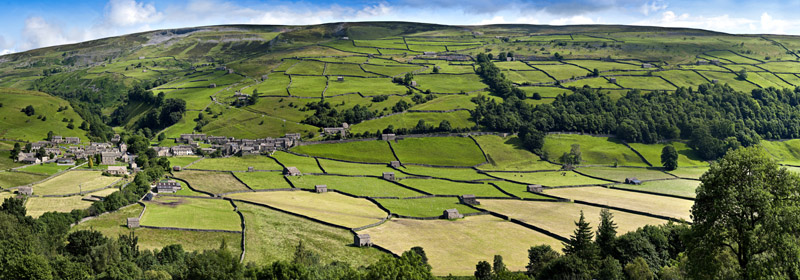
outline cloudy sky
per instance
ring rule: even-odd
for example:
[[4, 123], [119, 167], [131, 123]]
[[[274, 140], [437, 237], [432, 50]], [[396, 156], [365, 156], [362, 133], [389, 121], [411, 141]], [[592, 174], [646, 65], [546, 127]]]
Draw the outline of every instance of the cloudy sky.
[[727, 0], [513, 0], [506, 1], [432, 0], [394, 0], [378, 1], [360, 0], [340, 1], [318, 0], [294, 1], [219, 0], [87, 0], [79, 1], [65, 0], [31, 0], [27, 1], [3, 1], [0, 5], [0, 54], [22, 51], [40, 47], [71, 43], [147, 30], [221, 24], [286, 24], [297, 25], [344, 21], [408, 21], [463, 25], [515, 23], [562, 25], [577, 24], [621, 24], [700, 28], [731, 33], [763, 33], [800, 35], [800, 19], [796, 16], [800, 8], [800, 0], [763, 0], [759, 1]]

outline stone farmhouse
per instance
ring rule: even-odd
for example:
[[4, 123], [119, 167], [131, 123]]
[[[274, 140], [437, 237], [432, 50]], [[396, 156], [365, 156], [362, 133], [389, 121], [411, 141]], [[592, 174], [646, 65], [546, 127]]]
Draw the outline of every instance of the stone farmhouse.
[[468, 195], [463, 195], [459, 197], [460, 200], [462, 204], [473, 205], [480, 205], [480, 204], [477, 200], [475, 195], [471, 194], [466, 194]]
[[333, 127], [323, 128], [323, 135], [327, 136], [328, 135], [333, 135], [340, 134], [343, 139], [347, 136], [347, 132], [349, 128], [349, 124], [345, 123], [343, 123], [341, 127]]
[[393, 172], [383, 172], [382, 176], [384, 180], [394, 181], [395, 179], [395, 173]]
[[160, 193], [174, 193], [182, 189], [181, 184], [174, 180], [162, 180], [158, 182], [157, 182], [155, 186], [157, 192]]
[[301, 174], [301, 173], [297, 167], [286, 167], [283, 172], [285, 174], [283, 175], [292, 176], [300, 176]]
[[533, 193], [542, 193], [543, 191], [543, 186], [539, 184], [534, 184], [536, 185], [528, 185], [527, 187], [527, 191]]
[[463, 218], [463, 215], [460, 214], [457, 209], [447, 209], [443, 211], [443, 218], [448, 219], [458, 219]]
[[128, 174], [127, 167], [125, 166], [108, 166], [106, 172], [112, 175], [126, 175]]
[[372, 242], [369, 234], [358, 234], [354, 236], [354, 246], [359, 247], [370, 247], [374, 244]]

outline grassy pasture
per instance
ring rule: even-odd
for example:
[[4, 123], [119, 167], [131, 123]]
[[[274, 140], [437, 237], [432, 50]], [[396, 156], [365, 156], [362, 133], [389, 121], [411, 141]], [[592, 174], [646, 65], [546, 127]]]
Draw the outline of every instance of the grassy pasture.
[[385, 48], [406, 49], [406, 43], [401, 39], [383, 39], [381, 40], [354, 40], [353, 43], [355, 46], [362, 47]]
[[26, 173], [16, 172], [0, 172], [0, 187], [7, 188], [19, 186], [28, 184], [42, 180], [49, 176], [43, 175], [38, 175]]
[[423, 68], [421, 66], [413, 65], [379, 65], [365, 64], [362, 65], [363, 69], [369, 72], [376, 73], [387, 76], [395, 76], [421, 69]]
[[430, 137], [428, 138], [409, 138], [397, 141], [391, 144], [395, 152], [402, 163], [413, 163], [434, 165], [455, 166], [472, 166], [486, 161], [480, 149], [472, 139], [464, 137]]
[[37, 173], [47, 175], [52, 175], [59, 172], [67, 169], [74, 166], [63, 166], [65, 165], [60, 166], [55, 163], [41, 163], [43, 164], [33, 165], [17, 170], [21, 171]]
[[769, 87], [782, 88], [787, 88], [794, 89], [794, 86], [783, 81], [774, 74], [766, 72], [753, 72], [748, 74], [748, 80], [752, 81], [761, 86], [765, 88]]
[[322, 75], [324, 67], [325, 67], [325, 63], [318, 62], [314, 61], [300, 61], [292, 66], [292, 67], [286, 70], [286, 74], [292, 74], [313, 75]]
[[615, 138], [603, 137], [596, 137], [587, 135], [565, 134], [549, 134], [546, 138], [543, 150], [547, 152], [553, 160], [560, 161], [559, 157], [564, 153], [569, 153], [572, 144], [579, 144], [582, 154], [583, 164], [595, 164], [612, 165], [616, 161], [619, 165], [642, 166], [647, 166], [638, 155]]
[[149, 202], [145, 202], [147, 207], [141, 219], [141, 224], [149, 226], [186, 228], [199, 229], [214, 229], [236, 231], [241, 231], [241, 221], [229, 201], [218, 199], [207, 199], [172, 197], [167, 197], [159, 196], [156, 200]]
[[452, 75], [444, 74], [430, 74], [428, 75], [415, 75], [414, 78], [418, 85], [417, 87], [422, 90], [430, 90], [436, 93], [451, 93], [470, 92], [486, 88], [487, 86], [481, 82], [480, 78], [475, 74]]
[[445, 180], [433, 179], [404, 179], [399, 181], [399, 183], [436, 195], [463, 195], [472, 194], [477, 196], [490, 197], [505, 197], [507, 196], [489, 184], [481, 183], [469, 183], [453, 182]]
[[421, 196], [422, 194], [387, 181], [375, 178], [363, 177], [324, 176], [310, 175], [289, 178], [296, 187], [300, 188], [313, 190], [316, 185], [327, 185], [328, 189], [341, 191], [352, 195], [374, 197], [401, 197], [399, 198]]
[[190, 189], [186, 183], [181, 181], [178, 181], [182, 188], [176, 192], [175, 191], [174, 195], [183, 196], [199, 196], [210, 197], [210, 195], [203, 193], [197, 192]]
[[415, 175], [436, 177], [460, 180], [471, 180], [492, 179], [489, 177], [479, 173], [473, 169], [467, 168], [443, 168], [429, 167], [410, 165], [399, 168], [404, 172]]
[[165, 98], [171, 98], [182, 99], [186, 101], [186, 109], [195, 110], [200, 110], [205, 108], [208, 104], [212, 102], [210, 97], [216, 93], [222, 91], [222, 89], [218, 87], [218, 88], [199, 88], [184, 89], [174, 90], [165, 92]]
[[787, 73], [800, 73], [800, 62], [785, 61], [781, 62], [770, 62], [763, 64], [761, 64], [758, 66], [772, 72]]
[[795, 74], [775, 74], [778, 76], [795, 86], [800, 86], [800, 76], [798, 76]]
[[310, 157], [303, 157], [280, 151], [276, 151], [271, 155], [280, 162], [287, 167], [297, 167], [301, 173], [323, 173], [323, 171], [319, 169], [319, 167], [315, 159]]
[[495, 65], [502, 70], [534, 70], [533, 68], [523, 62], [519, 61], [503, 61], [499, 62], [494, 62]]
[[288, 121], [284, 121], [285, 119], [264, 114], [260, 114], [236, 108], [228, 111], [218, 118], [212, 120], [210, 123], [203, 127], [203, 132], [209, 135], [216, 136], [225, 136], [234, 137], [242, 139], [255, 139], [269, 137], [280, 137], [288, 133], [295, 132], [305, 134], [309, 132], [315, 132], [319, 129], [310, 125]]
[[326, 144], [305, 145], [292, 148], [291, 150], [296, 153], [314, 156], [353, 161], [377, 163], [386, 163], [395, 160], [389, 145], [386, 141], [363, 141], [342, 143]]
[[464, 276], [473, 274], [477, 261], [491, 261], [493, 255], [502, 255], [505, 263], [509, 269], [513, 271], [524, 270], [524, 266], [528, 263], [527, 252], [523, 249], [534, 245], [545, 244], [550, 245], [556, 250], [562, 247], [561, 242], [537, 232], [498, 218], [487, 215], [482, 215], [454, 221], [439, 220], [427, 221], [404, 219], [393, 219], [382, 225], [359, 232], [370, 234], [373, 242], [398, 254], [415, 246], [422, 246], [425, 250], [434, 275], [446, 275], [450, 274]]
[[[707, 166], [708, 164], [701, 159], [697, 153], [682, 142], [671, 142], [670, 145], [674, 146], [678, 154], [678, 166]], [[661, 161], [661, 155], [662, 149], [668, 144], [653, 144], [629, 143], [630, 146], [637, 151], [650, 163], [654, 166], [662, 166]]]
[[256, 104], [249, 106], [249, 108], [270, 116], [284, 120], [295, 122], [299, 122], [303, 120], [313, 113], [313, 111], [301, 112], [293, 106], [304, 107], [307, 103], [319, 101], [315, 99], [305, 99], [276, 97], [263, 97], [258, 99]]
[[[355, 266], [368, 265], [374, 263], [383, 253], [377, 249], [369, 248], [358, 248], [350, 246], [353, 240], [352, 233], [346, 230], [328, 226], [266, 208], [244, 203], [238, 203], [239, 209], [244, 216], [247, 224], [246, 233], [246, 247], [245, 262], [267, 263], [281, 260], [291, 261], [295, 249], [299, 242], [303, 242], [307, 249], [316, 252], [320, 257], [320, 261], [324, 263], [339, 261]], [[271, 238], [263, 238], [267, 236]]]
[[678, 167], [676, 170], [668, 171], [671, 174], [678, 176], [678, 177], [687, 178], [699, 179], [704, 173], [708, 171], [710, 167], [706, 166], [704, 167]]
[[664, 71], [654, 72], [653, 75], [660, 76], [668, 80], [676, 85], [680, 87], [691, 87], [696, 89], [700, 84], [705, 84], [709, 82], [703, 78], [703, 77], [693, 71], [670, 70]]
[[478, 212], [478, 211], [460, 203], [457, 197], [432, 197], [428, 198], [404, 199], [376, 199], [382, 206], [391, 211], [391, 213], [405, 216], [418, 217], [438, 217], [442, 216], [444, 210], [449, 209], [457, 209], [461, 214]]
[[522, 198], [536, 199], [553, 200], [552, 198], [544, 196], [534, 193], [527, 191], [527, 184], [521, 184], [505, 181], [492, 181], [491, 183], [496, 185], [502, 189], [506, 192], [513, 194], [515, 196]]
[[171, 166], [179, 166], [184, 167], [189, 164], [202, 158], [195, 156], [172, 156], [174, 157], [170, 157], [166, 158], [169, 160]]
[[572, 90], [556, 87], [541, 87], [535, 86], [529, 87], [518, 87], [526, 93], [526, 96], [532, 97], [534, 93], [538, 92], [543, 98], [554, 98], [562, 94], [566, 94], [568, 95], [572, 93]]
[[[77, 209], [86, 209], [91, 206], [92, 202], [88, 201], [83, 201], [81, 196], [73, 196], [69, 197], [49, 197], [45, 198], [41, 197], [31, 197], [26, 200], [27, 215], [36, 218], [47, 212], [62, 212], [67, 213]], [[34, 194], [39, 195], [35, 191]]]
[[255, 91], [257, 91], [259, 95], [288, 95], [286, 89], [289, 85], [290, 80], [289, 76], [281, 73], [272, 73], [268, 75], [268, 79], [252, 87], [245, 92], [251, 95]]
[[424, 120], [428, 125], [438, 126], [442, 120], [448, 120], [453, 128], [466, 128], [475, 126], [475, 124], [471, 119], [469, 111], [458, 111], [445, 113], [411, 112], [395, 115], [378, 119], [368, 120], [352, 126], [350, 129], [352, 133], [362, 133], [366, 131], [373, 132], [384, 129], [391, 125], [396, 129], [401, 128], [411, 129], [415, 127], [419, 120]]
[[337, 81], [335, 77], [330, 77], [328, 88], [324, 94], [327, 96], [339, 95], [349, 93], [361, 93], [362, 95], [369, 96], [393, 94], [405, 94], [408, 89], [405, 87], [391, 82], [391, 79], [387, 78], [370, 78], [348, 77], [344, 77], [344, 81]]
[[[73, 109], [68, 101], [43, 93], [23, 90], [0, 88], [0, 101], [3, 105], [0, 109], [0, 138], [25, 140], [33, 142], [43, 140], [49, 131], [53, 131], [55, 135], [74, 137], [80, 137], [83, 143], [88, 140], [84, 131], [77, 128], [83, 120]], [[20, 110], [31, 104], [35, 111], [34, 115], [28, 116]], [[67, 129], [68, 122], [61, 122], [64, 118], [74, 120], [75, 129]], [[57, 112], [59, 107], [67, 106], [65, 111]], [[46, 120], [37, 119], [38, 116], [45, 116]]]
[[13, 148], [13, 143], [9, 142], [4, 142], [0, 141], [0, 170], [4, 170], [21, 166], [25, 164], [15, 162], [11, 157], [11, 151]]
[[323, 159], [319, 159], [319, 161], [325, 171], [330, 174], [357, 175], [364, 175], [381, 176], [383, 172], [391, 172], [396, 171], [385, 164], [362, 164], [329, 160]]
[[735, 72], [737, 72], [743, 69], [749, 72], [761, 72], [765, 71], [765, 70], [757, 66], [748, 64], [728, 64], [730, 65], [726, 65], [726, 67]]
[[243, 190], [247, 190], [247, 188], [234, 178], [230, 173], [226, 172], [189, 171], [174, 172], [175, 177], [182, 179], [188, 182], [193, 189], [210, 193], [217, 194]]
[[504, 138], [494, 135], [484, 135], [475, 137], [475, 138], [486, 154], [489, 159], [489, 164], [483, 165], [477, 168], [485, 170], [500, 170], [504, 171], [519, 170], [558, 170], [561, 166], [554, 165], [540, 159], [539, 156], [521, 147], [521, 142], [518, 137], [512, 136]]
[[762, 141], [758, 144], [763, 148], [764, 148], [769, 155], [776, 160], [781, 163], [787, 164], [800, 165], [800, 139], [791, 139], [793, 140], [781, 141]]
[[595, 77], [593, 78], [582, 79], [570, 82], [565, 83], [561, 84], [566, 87], [572, 87], [581, 88], [585, 86], [588, 86], [592, 88], [621, 88], [613, 83], [609, 82], [606, 78], [600, 77]]
[[556, 196], [575, 200], [579, 200], [604, 205], [612, 206], [654, 214], [691, 221], [690, 212], [692, 206], [694, 202], [689, 200], [637, 193], [621, 190], [617, 190], [600, 187], [583, 187], [577, 188], [547, 189], [544, 193]]
[[708, 71], [701, 71], [699, 72], [709, 80], [717, 79], [720, 83], [725, 84], [729, 84], [733, 89], [738, 91], [749, 92], [754, 89], [758, 87], [746, 81], [738, 80], [735, 73], [724, 73]]
[[655, 181], [645, 182], [640, 185], [629, 185], [625, 184], [612, 186], [615, 188], [638, 190], [681, 196], [686, 197], [695, 197], [696, 195], [695, 191], [701, 182], [694, 180], [677, 179], [673, 180]]
[[[497, 200], [483, 199], [479, 207], [485, 209], [503, 214], [513, 218], [521, 220], [527, 223], [541, 227], [546, 230], [567, 238], [572, 235], [575, 228], [575, 223], [580, 217], [580, 212], [583, 211], [586, 221], [590, 223], [592, 227], [596, 229], [600, 222], [599, 214], [602, 208], [586, 205], [564, 202], [547, 202], [512, 200]], [[617, 230], [618, 234], [623, 234], [637, 229], [646, 225], [654, 225], [663, 224], [667, 222], [666, 220], [654, 218], [646, 216], [611, 210], [611, 212], [614, 216], [613, 220], [618, 226]]]
[[289, 188], [291, 187], [285, 180], [282, 172], [236, 172], [232, 174], [242, 181], [248, 186], [253, 189], [278, 189]]
[[353, 45], [352, 41], [340, 40], [336, 40], [329, 42], [322, 44], [322, 45], [338, 50], [348, 52], [360, 53], [367, 54], [376, 54], [374, 55], [381, 54], [375, 48], [367, 47], [358, 47]]
[[462, 109], [466, 109], [473, 110], [477, 105], [470, 100], [475, 96], [465, 95], [442, 95], [430, 101], [420, 104], [414, 106], [409, 109], [412, 110], [445, 110]]
[[635, 177], [641, 180], [663, 179], [674, 178], [674, 177], [658, 170], [641, 168], [611, 167], [582, 167], [575, 170], [587, 175], [598, 177], [615, 181], [624, 182], [625, 178], [631, 177]]
[[579, 67], [573, 65], [563, 64], [558, 65], [535, 65], [535, 67], [541, 70], [546, 72], [558, 80], [565, 80], [570, 79], [576, 77], [580, 77], [588, 75], [588, 71]]
[[729, 51], [710, 51], [712, 52], [707, 52], [706, 54], [733, 62], [733, 63], [748, 64], [760, 63], [760, 61], [759, 61], [741, 56], [738, 55]]
[[497, 172], [488, 172], [492, 176], [517, 182], [532, 184], [540, 184], [546, 186], [558, 186], [581, 185], [608, 184], [609, 182], [584, 176], [571, 171], [547, 171], [545, 172], [521, 173]]
[[56, 195], [81, 192], [81, 190], [86, 191], [105, 187], [120, 179], [119, 177], [114, 177], [102, 176], [102, 172], [98, 171], [71, 171], [62, 174], [45, 182], [33, 186], [35, 195]]
[[274, 160], [266, 156], [250, 155], [250, 156], [214, 158], [203, 158], [202, 160], [198, 161], [188, 168], [227, 171], [246, 171], [250, 166], [257, 170], [282, 170], [283, 168]]
[[91, 229], [99, 231], [109, 238], [118, 238], [119, 235], [128, 234], [133, 231], [138, 239], [138, 243], [140, 250], [146, 250], [160, 249], [168, 245], [175, 244], [181, 244], [185, 251], [201, 251], [205, 250], [218, 249], [223, 239], [226, 241], [227, 248], [236, 254], [241, 253], [241, 234], [231, 233], [203, 232], [150, 229], [144, 228], [128, 229], [126, 226], [126, 218], [131, 217], [138, 217], [144, 207], [137, 204], [133, 204], [123, 209], [110, 213], [105, 214], [72, 227], [70, 231], [87, 230]]
[[[359, 64], [366, 63], [366, 61], [370, 59], [366, 56], [342, 56], [340, 57], [327, 57], [317, 58], [315, 59], [320, 61], [327, 62], [333, 62], [354, 63]], [[329, 63], [329, 67], [331, 66]]]
[[634, 76], [618, 76], [617, 79], [617, 83], [621, 86], [625, 88], [649, 89], [654, 90], [673, 90], [677, 88], [662, 79], [658, 77], [652, 77], [646, 76], [642, 77]]
[[243, 193], [229, 196], [230, 198], [264, 204], [286, 211], [314, 218], [334, 224], [352, 228], [359, 227], [375, 223], [386, 217], [386, 213], [372, 203], [365, 199], [361, 199], [353, 198], [332, 192], [320, 194], [303, 191], [283, 191], [279, 192]]
[[577, 65], [583, 67], [587, 69], [598, 69], [598, 71], [602, 71], [627, 70], [640, 70], [642, 69], [641, 65], [635, 65], [623, 63], [613, 62], [609, 62], [597, 60], [571, 60], [566, 62]]
[[331, 75], [336, 76], [336, 75], [359, 76], [366, 77], [369, 76], [377, 76], [374, 74], [366, 73], [360, 68], [358, 64], [347, 64], [331, 63], [327, 63], [326, 69], [324, 75]]
[[289, 88], [289, 91], [292, 96], [309, 97], [322, 97], [322, 93], [325, 88], [326, 84], [326, 77], [320, 76], [291, 76], [291, 84]]
[[555, 81], [544, 73], [544, 72], [531, 69], [530, 71], [513, 71], [509, 70], [503, 71], [503, 74], [511, 81], [518, 84], [529, 83], [547, 83]]

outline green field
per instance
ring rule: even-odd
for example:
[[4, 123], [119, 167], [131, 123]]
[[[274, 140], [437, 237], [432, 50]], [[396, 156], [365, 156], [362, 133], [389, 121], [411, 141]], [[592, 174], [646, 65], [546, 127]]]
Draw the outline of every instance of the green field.
[[603, 77], [596, 77], [594, 78], [590, 78], [582, 79], [570, 82], [565, 83], [561, 84], [566, 87], [572, 87], [581, 88], [587, 86], [593, 88], [609, 88], [616, 89], [620, 87]]
[[276, 151], [271, 155], [276, 159], [282, 164], [287, 167], [297, 167], [301, 173], [323, 173], [323, 171], [319, 169], [319, 167], [315, 159], [310, 157], [306, 157], [294, 155], [286, 152]]
[[329, 80], [328, 87], [325, 93], [325, 97], [350, 93], [360, 93], [365, 96], [371, 96], [393, 94], [406, 94], [407, 88], [392, 82], [390, 78], [370, 78], [344, 77], [344, 81], [337, 81], [336, 77], [332, 76]]
[[244, 216], [247, 225], [246, 230], [246, 247], [245, 262], [268, 263], [280, 260], [291, 261], [297, 245], [302, 241], [306, 248], [318, 254], [322, 263], [328, 263], [334, 261], [344, 262], [354, 266], [368, 265], [374, 263], [381, 256], [385, 254], [374, 248], [358, 248], [350, 246], [353, 240], [352, 233], [346, 230], [332, 227], [255, 205], [240, 202], [236, 204]]
[[645, 76], [641, 77], [633, 76], [621, 76], [617, 78], [617, 83], [624, 88], [636, 88], [640, 89], [661, 90], [673, 90], [677, 88], [659, 77], [653, 77]]
[[437, 217], [442, 216], [444, 210], [449, 209], [457, 209], [462, 214], [479, 212], [460, 203], [458, 198], [454, 197], [431, 197], [429, 198], [403, 199], [376, 199], [381, 205], [391, 211], [392, 214], [415, 217]]
[[580, 188], [566, 188], [545, 190], [544, 193], [568, 199], [585, 201], [598, 204], [633, 210], [680, 219], [691, 221], [690, 210], [695, 201], [632, 192], [621, 190], [617, 190], [600, 187], [584, 187]]
[[455, 93], [476, 91], [486, 88], [487, 86], [481, 82], [480, 78], [475, 74], [452, 75], [444, 74], [432, 74], [428, 75], [415, 75], [413, 80], [417, 82], [417, 88], [418, 88], [424, 91], [428, 89], [435, 93]]
[[478, 196], [489, 197], [505, 197], [507, 196], [489, 184], [481, 183], [469, 183], [453, 182], [445, 180], [433, 179], [404, 179], [399, 181], [399, 183], [436, 195], [466, 195], [470, 194]]
[[28, 184], [42, 180], [49, 176], [43, 175], [36, 175], [27, 173], [15, 172], [0, 172], [0, 187], [5, 188], [20, 186]]
[[440, 111], [459, 109], [474, 109], [477, 105], [470, 100], [474, 97], [473, 96], [467, 95], [439, 95], [436, 99], [411, 107], [410, 110], [442, 110]]
[[577, 66], [564, 64], [558, 65], [535, 65], [535, 67], [547, 73], [553, 77], [558, 80], [564, 80], [571, 79], [577, 77], [582, 77], [587, 75], [588, 71]]
[[697, 88], [701, 84], [709, 83], [703, 77], [693, 71], [670, 70], [668, 71], [663, 71], [655, 72], [654, 75], [662, 77], [680, 87], [686, 87]]
[[[695, 151], [688, 147], [686, 143], [680, 142], [672, 142], [668, 145], [672, 145], [678, 153], [678, 166], [684, 167], [691, 166], [706, 166], [709, 164], [703, 161]], [[661, 157], [662, 149], [668, 144], [659, 144], [661, 143], [654, 144], [630, 143], [629, 144], [632, 148], [640, 153], [648, 162], [654, 166], [662, 166], [661, 161]]]
[[320, 159], [318, 160], [328, 174], [358, 175], [364, 175], [381, 176], [383, 172], [394, 172], [395, 170], [391, 168], [386, 164], [363, 164], [344, 162], [332, 160]]
[[675, 179], [677, 180], [669, 180], [645, 182], [640, 185], [629, 185], [627, 184], [615, 185], [614, 188], [637, 190], [680, 196], [694, 198], [696, 195], [695, 189], [699, 186], [700, 182], [695, 180]]
[[468, 181], [471, 180], [492, 179], [489, 177], [479, 173], [475, 170], [470, 168], [444, 168], [428, 167], [412, 165], [408, 165], [399, 169], [405, 173], [421, 176], [427, 176], [460, 180], [464, 180]]
[[546, 172], [518, 173], [506, 172], [488, 172], [492, 176], [517, 182], [532, 184], [540, 184], [544, 186], [560, 186], [583, 185], [595, 185], [608, 184], [608, 181], [600, 180], [587, 177], [571, 171], [548, 171]]
[[177, 156], [173, 157], [169, 157], [168, 159], [169, 161], [171, 166], [176, 166], [185, 167], [189, 164], [198, 160], [202, 158], [194, 156], [193, 156]]
[[218, 199], [210, 199], [167, 197], [160, 196], [156, 199], [146, 203], [146, 209], [141, 218], [141, 224], [146, 226], [169, 227], [200, 229], [213, 229], [235, 231], [242, 231], [241, 221], [229, 201]]
[[56, 163], [41, 163], [43, 164], [33, 165], [20, 169], [16, 169], [19, 171], [29, 172], [42, 174], [47, 175], [52, 175], [70, 168], [74, 166], [57, 165]]
[[408, 138], [391, 143], [393, 149], [402, 163], [411, 163], [435, 165], [450, 166], [471, 166], [479, 164], [485, 161], [484, 157], [480, 149], [472, 139], [464, 137], [431, 137], [429, 138]]
[[365, 199], [353, 198], [332, 192], [319, 194], [305, 191], [280, 191], [276, 192], [244, 193], [227, 196], [230, 198], [263, 204], [286, 211], [321, 220], [326, 222], [347, 227], [354, 228], [376, 223], [387, 216], [385, 212], [372, 203]]
[[[62, 212], [67, 213], [77, 209], [86, 209], [91, 206], [92, 202], [88, 201], [83, 201], [81, 196], [73, 196], [69, 197], [49, 197], [45, 198], [41, 197], [31, 197], [26, 200], [25, 206], [27, 210], [27, 215], [36, 218], [47, 212]], [[35, 191], [34, 194], [38, 194]]]
[[285, 180], [282, 172], [236, 172], [232, 174], [248, 186], [253, 189], [277, 189], [292, 188]]
[[228, 171], [246, 171], [250, 167], [254, 167], [255, 170], [282, 170], [282, 167], [271, 158], [264, 156], [251, 155], [249, 156], [236, 157], [236, 156], [220, 158], [205, 158], [196, 162], [188, 168], [197, 169]]
[[60, 195], [74, 193], [102, 188], [108, 186], [114, 182], [122, 179], [118, 177], [103, 176], [101, 171], [70, 171], [44, 182], [34, 185], [33, 188], [34, 194], [39, 195]]
[[391, 161], [396, 160], [393, 155], [388, 143], [385, 141], [360, 141], [354, 142], [328, 144], [320, 144], [299, 146], [291, 149], [292, 152], [313, 156], [352, 161], [376, 163], [387, 163]]
[[668, 173], [684, 178], [689, 178], [698, 179], [705, 173], [709, 170], [709, 167], [705, 166], [707, 167], [680, 167], [675, 170], [669, 171], [668, 172]]
[[406, 219], [393, 219], [378, 227], [372, 228], [358, 232], [370, 234], [373, 242], [398, 254], [415, 246], [420, 246], [424, 248], [434, 275], [444, 276], [449, 274], [463, 276], [472, 275], [475, 270], [475, 264], [481, 261], [490, 261], [494, 255], [502, 255], [505, 264], [509, 269], [514, 271], [523, 270], [528, 261], [526, 248], [537, 245], [548, 244], [556, 250], [562, 247], [560, 242], [535, 231], [489, 215], [484, 215], [453, 221], [440, 220], [430, 221], [425, 221]]
[[543, 150], [547, 152], [554, 161], [560, 161], [560, 156], [564, 153], [570, 152], [571, 144], [579, 144], [582, 154], [583, 164], [592, 164], [613, 165], [616, 161], [619, 165], [640, 166], [647, 166], [638, 155], [615, 138], [603, 137], [596, 137], [587, 135], [567, 134], [551, 134], [546, 137]]
[[140, 250], [147, 250], [160, 249], [168, 245], [174, 244], [178, 244], [182, 245], [183, 249], [189, 251], [201, 251], [205, 250], [218, 249], [224, 239], [227, 246], [236, 256], [241, 253], [241, 234], [235, 233], [206, 232], [186, 231], [154, 229], [143, 228], [129, 229], [126, 226], [126, 218], [131, 217], [138, 217], [144, 208], [136, 203], [120, 210], [97, 217], [72, 227], [71, 231], [92, 229], [99, 231], [109, 238], [117, 238], [121, 235], [133, 232], [138, 239], [138, 243]]
[[582, 167], [575, 170], [579, 172], [587, 175], [620, 182], [624, 182], [626, 178], [634, 177], [643, 180], [663, 179], [672, 178], [674, 177], [657, 169], [634, 168], [616, 167], [618, 168], [610, 167]]
[[527, 191], [527, 184], [523, 184], [515, 183], [507, 181], [493, 181], [489, 183], [496, 185], [503, 190], [518, 197], [523, 198], [532, 199], [553, 200], [553, 198], [548, 197]]
[[769, 155], [780, 163], [800, 165], [800, 139], [792, 139], [794, 140], [782, 141], [762, 141], [758, 144], [764, 148]]
[[230, 173], [226, 172], [189, 171], [174, 172], [175, 177], [182, 179], [188, 182], [193, 189], [214, 194], [218, 194], [236, 191], [249, 190], [237, 180]]
[[337, 190], [351, 195], [373, 197], [414, 197], [424, 195], [420, 193], [397, 185], [387, 181], [375, 178], [363, 177], [324, 176], [306, 175], [308, 176], [288, 177], [296, 187], [300, 188], [313, 190], [316, 185], [327, 185], [328, 190]]
[[291, 76], [291, 83], [289, 87], [289, 91], [292, 96], [309, 97], [322, 97], [323, 91], [325, 89], [327, 78], [320, 76]]
[[518, 171], [531, 170], [557, 170], [561, 167], [542, 160], [539, 156], [523, 148], [520, 140], [516, 136], [512, 136], [504, 138], [493, 135], [476, 136], [475, 138], [479, 144], [486, 153], [490, 163], [477, 168], [484, 170]]
[[[49, 131], [53, 131], [54, 135], [60, 135], [64, 137], [80, 137], [82, 142], [88, 141], [85, 131], [78, 128], [83, 121], [67, 101], [44, 93], [31, 91], [4, 88], [0, 88], [0, 101], [3, 105], [0, 109], [0, 133], [4, 139], [16, 139], [34, 142], [44, 140]], [[34, 113], [31, 117], [20, 111], [28, 105], [33, 105]], [[64, 118], [73, 121], [74, 129], [67, 128], [68, 122], [62, 122]], [[67, 107], [64, 111], [58, 112], [59, 107]], [[43, 116], [47, 118], [38, 118]]]
[[475, 123], [470, 118], [470, 113], [466, 111], [457, 111], [447, 113], [426, 113], [412, 112], [395, 115], [378, 119], [368, 120], [352, 126], [350, 130], [353, 133], [357, 133], [381, 131], [391, 125], [396, 129], [399, 128], [413, 129], [421, 119], [427, 124], [437, 127], [443, 120], [447, 120], [453, 128], [467, 128], [474, 127]]

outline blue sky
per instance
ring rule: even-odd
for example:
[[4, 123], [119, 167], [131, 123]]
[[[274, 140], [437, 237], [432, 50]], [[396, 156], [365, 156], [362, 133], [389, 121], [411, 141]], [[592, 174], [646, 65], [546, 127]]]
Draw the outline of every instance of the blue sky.
[[800, 0], [771, 0], [753, 1], [731, 0], [560, 0], [461, 1], [451, 0], [398, 0], [376, 1], [359, 0], [345, 1], [314, 0], [298, 1], [212, 0], [94, 0], [72, 1], [29, 0], [25, 1], [5, 1], [0, 4], [0, 54], [156, 29], [222, 24], [286, 24], [297, 25], [344, 21], [409, 21], [461, 25], [512, 23], [564, 25], [575, 24], [625, 24], [699, 28], [732, 33], [760, 33], [800, 35], [800, 19], [796, 16], [800, 8]]

